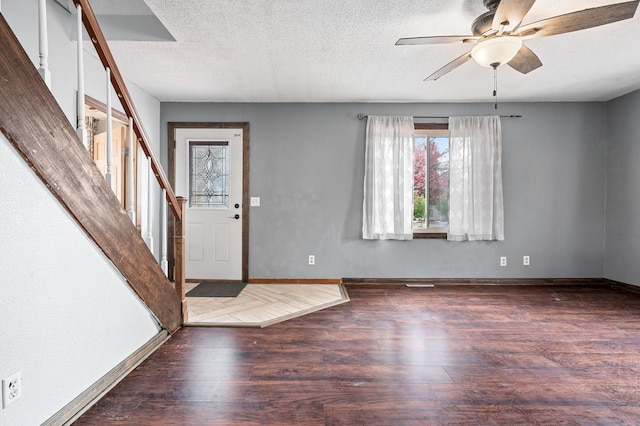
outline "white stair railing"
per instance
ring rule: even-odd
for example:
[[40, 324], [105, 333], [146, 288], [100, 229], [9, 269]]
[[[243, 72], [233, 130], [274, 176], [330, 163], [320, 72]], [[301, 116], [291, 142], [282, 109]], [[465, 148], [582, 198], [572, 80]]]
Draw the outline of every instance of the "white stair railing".
[[160, 225], [162, 238], [161, 239], [161, 263], [160, 261], [161, 268], [167, 277], [168, 275], [167, 243], [168, 238], [167, 233], [167, 210], [166, 193], [166, 189], [162, 189], [161, 210], [161, 221]]
[[152, 163], [150, 158], [147, 158], [148, 181], [147, 190], [147, 232], [146, 241], [150, 251], [154, 253], [153, 221], [153, 203], [152, 188], [152, 184], [155, 180], [154, 174], [152, 168]]
[[39, 52], [40, 66], [38, 70], [48, 88], [51, 89], [51, 74], [48, 65], [48, 36], [47, 13], [46, 0], [39, 0], [39, 42]]
[[87, 149], [88, 145], [87, 131], [85, 121], [85, 114], [84, 101], [85, 97], [84, 70], [84, 65], [83, 44], [82, 46], [83, 36], [82, 8], [79, 4], [76, 6], [77, 14], [77, 83], [78, 87], [77, 92], [77, 133], [80, 140]]
[[[140, 202], [138, 209], [143, 213], [142, 198], [146, 200], [146, 218], [142, 215], [140, 219], [140, 229], [143, 234], [143, 238], [152, 254], [154, 254], [153, 220], [157, 207], [161, 208], [161, 222], [159, 226], [162, 238], [161, 242], [160, 265], [163, 271], [168, 275], [167, 228], [169, 208], [173, 218], [174, 228], [173, 278], [175, 282], [175, 290], [181, 299], [183, 320], [186, 321], [186, 309], [184, 264], [184, 219], [185, 199], [176, 197], [161, 166], [150, 144], [132, 100], [88, 0], [73, 0], [77, 13], [77, 76], [78, 82], [77, 105], [77, 134], [84, 146], [89, 147], [85, 117], [85, 98], [83, 40], [83, 30], [85, 28], [107, 73], [107, 164], [106, 179], [113, 190], [115, 186], [113, 171], [113, 142], [111, 134], [111, 119], [112, 115], [111, 96], [112, 89], [116, 93], [127, 117], [129, 126], [128, 155], [126, 166], [125, 186], [126, 212], [135, 226], [137, 221], [134, 201], [136, 176], [134, 172], [133, 153], [139, 143], [140, 151], [136, 157], [138, 161], [137, 169], [143, 171], [142, 158], [147, 159], [147, 184], [145, 189], [143, 176], [138, 175], [138, 191], [142, 192], [138, 198]], [[154, 205], [153, 182], [156, 182], [162, 193], [162, 206]], [[137, 144], [133, 142], [135, 136]]]
[[126, 188], [127, 213], [133, 224], [136, 225], [135, 196], [135, 187], [134, 154], [134, 141], [133, 120], [130, 116], [128, 121], [129, 125], [128, 130], [127, 169], [127, 173], [126, 177], [127, 181]]
[[106, 75], [106, 151], [106, 169], [105, 178], [111, 189], [115, 191], [115, 187], [113, 173], [113, 124], [112, 113], [113, 109], [112, 107], [111, 84], [111, 71], [109, 67], [105, 67]]

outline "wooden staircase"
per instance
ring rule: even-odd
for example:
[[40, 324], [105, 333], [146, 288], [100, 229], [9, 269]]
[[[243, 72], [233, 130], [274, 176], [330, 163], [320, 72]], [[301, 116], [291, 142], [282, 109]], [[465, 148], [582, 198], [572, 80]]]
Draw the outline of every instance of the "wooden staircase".
[[[183, 304], [181, 298], [163, 272], [102, 175], [101, 175], [55, 99], [45, 84], [4, 18], [0, 14], [0, 44], [2, 51], [0, 58], [0, 130], [48, 188], [80, 226], [121, 273], [131, 287], [154, 314], [165, 329], [172, 333], [181, 328]], [[64, 241], [60, 241], [60, 249], [64, 249]], [[181, 220], [177, 220], [179, 230]]]

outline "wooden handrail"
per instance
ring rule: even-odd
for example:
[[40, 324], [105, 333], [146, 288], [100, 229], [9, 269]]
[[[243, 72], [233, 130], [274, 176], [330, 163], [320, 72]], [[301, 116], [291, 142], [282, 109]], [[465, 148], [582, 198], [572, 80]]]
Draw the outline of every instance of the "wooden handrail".
[[[166, 176], [150, 146], [149, 142], [129, 93], [115, 61], [93, 11], [88, 0], [73, 0], [76, 6], [80, 5], [82, 9], [82, 21], [104, 67], [108, 67], [111, 71], [111, 82], [116, 93], [119, 98], [124, 110], [125, 114], [133, 119], [134, 131], [142, 149], [145, 154], [149, 159], [152, 169], [161, 188], [166, 190], [166, 199], [176, 220], [182, 220], [182, 214], [179, 204]], [[82, 39], [77, 42], [81, 43]]]
[[38, 73], [31, 60], [11, 30], [4, 17], [0, 13], [0, 45], [3, 49], [0, 60], [0, 131], [77, 224], [105, 255], [144, 303], [149, 307], [163, 327], [173, 333], [182, 326], [182, 309], [181, 300], [129, 218], [123, 210], [120, 203], [78, 138], [76, 133], [57, 101]]

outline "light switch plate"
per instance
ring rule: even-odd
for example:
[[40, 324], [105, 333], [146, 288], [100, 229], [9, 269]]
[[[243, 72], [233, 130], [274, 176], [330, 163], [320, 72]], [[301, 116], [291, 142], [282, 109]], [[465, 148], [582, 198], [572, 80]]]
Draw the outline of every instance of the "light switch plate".
[[254, 207], [260, 206], [260, 197], [251, 197], [250, 200], [250, 205]]

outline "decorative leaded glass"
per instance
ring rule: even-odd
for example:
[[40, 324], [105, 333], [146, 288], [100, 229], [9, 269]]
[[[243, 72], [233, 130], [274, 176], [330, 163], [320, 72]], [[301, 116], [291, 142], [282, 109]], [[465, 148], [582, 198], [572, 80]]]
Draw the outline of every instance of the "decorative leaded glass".
[[189, 142], [189, 207], [229, 208], [229, 149], [228, 142]]

